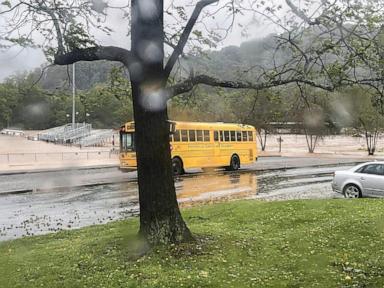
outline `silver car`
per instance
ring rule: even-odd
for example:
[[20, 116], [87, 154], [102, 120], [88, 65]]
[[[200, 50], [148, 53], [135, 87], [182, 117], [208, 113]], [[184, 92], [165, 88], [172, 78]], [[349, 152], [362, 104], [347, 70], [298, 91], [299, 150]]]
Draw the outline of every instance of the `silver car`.
[[332, 184], [333, 191], [343, 194], [346, 198], [359, 198], [365, 196], [372, 196], [376, 197], [380, 196], [384, 196], [384, 162], [370, 162], [361, 164], [354, 167], [348, 170], [342, 171], [335, 171], [334, 178]]

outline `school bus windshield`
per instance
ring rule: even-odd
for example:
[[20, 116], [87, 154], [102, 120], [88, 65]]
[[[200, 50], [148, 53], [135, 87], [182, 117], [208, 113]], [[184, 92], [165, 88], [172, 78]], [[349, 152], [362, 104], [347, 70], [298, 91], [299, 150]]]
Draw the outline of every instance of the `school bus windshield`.
[[135, 150], [134, 139], [134, 133], [130, 132], [120, 132], [120, 147], [121, 151], [133, 151]]

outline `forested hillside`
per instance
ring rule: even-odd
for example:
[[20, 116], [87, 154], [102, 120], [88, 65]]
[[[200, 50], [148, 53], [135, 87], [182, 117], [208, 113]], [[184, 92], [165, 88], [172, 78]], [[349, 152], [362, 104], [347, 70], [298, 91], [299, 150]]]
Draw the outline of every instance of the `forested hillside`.
[[[72, 94], [71, 85], [72, 67], [51, 66], [46, 68], [41, 68], [10, 76], [0, 84], [0, 127], [17, 127], [27, 129], [43, 129], [63, 124], [70, 121]], [[77, 92], [76, 103], [79, 121], [91, 122], [97, 128], [117, 127], [125, 121], [132, 118], [131, 100], [128, 89], [124, 90], [124, 85], [129, 85], [128, 74], [121, 68], [121, 64], [104, 61], [96, 62], [81, 62], [76, 64], [76, 84]], [[226, 79], [233, 79], [243, 66], [247, 68], [249, 63], [255, 63], [268, 62], [268, 42], [272, 41], [272, 36], [265, 39], [252, 41], [244, 43], [239, 47], [233, 46], [226, 47], [219, 51], [207, 51], [199, 56], [189, 56], [181, 65], [191, 67], [196, 71], [207, 71], [213, 74], [220, 70], [220, 76]], [[242, 118], [231, 109], [233, 101], [230, 96], [232, 92], [228, 90], [201, 87], [191, 92], [192, 95], [182, 96], [171, 101], [171, 115], [175, 118], [202, 120], [238, 121]], [[127, 81], [122, 86], [118, 81]], [[246, 92], [236, 91], [241, 94]]]
[[[218, 121], [247, 123], [257, 126], [260, 134], [273, 132], [269, 122], [282, 122], [286, 121], [307, 122], [311, 124], [307, 128], [308, 133], [320, 134], [338, 131], [342, 127], [356, 127], [364, 131], [375, 130], [381, 122], [382, 116], [378, 115], [373, 108], [375, 103], [373, 98], [360, 88], [350, 88], [331, 93], [307, 87], [303, 92], [295, 86], [284, 86], [257, 91], [256, 90], [215, 88], [201, 85], [190, 92], [176, 97], [169, 101], [169, 115], [171, 119], [198, 121]], [[72, 90], [71, 84], [72, 66], [51, 66], [11, 76], [0, 84], [0, 127], [16, 127], [26, 129], [45, 129], [71, 122]], [[76, 64], [76, 101], [77, 121], [90, 123], [96, 128], [117, 128], [123, 123], [133, 118], [132, 105], [128, 75], [121, 64], [103, 61], [96, 62], [80, 62]], [[202, 71], [207, 74], [228, 80], [256, 77], [260, 72], [261, 67], [271, 67], [273, 61], [284, 61], [285, 56], [281, 50], [277, 56], [273, 47], [276, 45], [274, 36], [271, 35], [263, 39], [246, 42], [238, 46], [230, 46], [217, 51], [207, 51], [198, 55], [187, 55], [175, 71], [175, 77], [183, 77], [192, 72], [197, 74]], [[372, 112], [356, 111], [355, 98], [366, 94], [364, 100], [366, 110]], [[376, 116], [372, 118], [374, 111]]]

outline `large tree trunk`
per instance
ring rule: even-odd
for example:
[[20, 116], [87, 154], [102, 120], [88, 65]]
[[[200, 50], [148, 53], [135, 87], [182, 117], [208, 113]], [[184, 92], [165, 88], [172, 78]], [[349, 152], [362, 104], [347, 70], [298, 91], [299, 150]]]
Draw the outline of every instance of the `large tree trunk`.
[[[165, 84], [163, 62], [163, 1], [152, 0], [148, 1], [132, 0], [132, 38], [132, 52], [138, 61], [130, 67], [135, 127], [135, 137], [137, 152], [140, 216], [140, 234], [151, 244], [181, 242], [191, 240], [192, 236], [181, 216], [177, 201], [173, 178], [169, 140], [169, 127], [166, 103], [166, 96], [163, 89]], [[144, 3], [146, 7], [138, 7]]]

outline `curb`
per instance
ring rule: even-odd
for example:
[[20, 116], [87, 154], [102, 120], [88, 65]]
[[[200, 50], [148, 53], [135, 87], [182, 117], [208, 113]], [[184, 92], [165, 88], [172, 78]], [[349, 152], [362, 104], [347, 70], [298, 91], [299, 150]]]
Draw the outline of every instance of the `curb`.
[[2, 192], [0, 192], [0, 198], [1, 196], [14, 195], [28, 193], [33, 192], [33, 189], [23, 189], [19, 190], [13, 190]]
[[25, 174], [29, 174], [47, 172], [57, 172], [71, 170], [86, 170], [97, 169], [110, 168], [114, 168], [114, 167], [118, 168], [120, 166], [117, 164], [104, 164], [106, 165], [101, 165], [81, 166], [71, 166], [59, 168], [45, 168], [30, 170], [24, 170], [4, 171], [0, 171], [0, 176], [5, 175]]
[[66, 186], [60, 186], [49, 188], [26, 189], [14, 190], [0, 192], [0, 197], [4, 195], [12, 195], [23, 194], [33, 192], [54, 192], [66, 190], [76, 188], [87, 187], [91, 187], [95, 186], [112, 184], [130, 182], [134, 182], [137, 180], [135, 179], [128, 179], [130, 180], [125, 180], [101, 182], [97, 183], [87, 184], [76, 185], [68, 187]]

